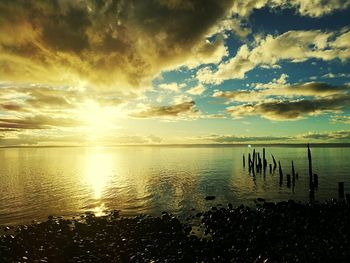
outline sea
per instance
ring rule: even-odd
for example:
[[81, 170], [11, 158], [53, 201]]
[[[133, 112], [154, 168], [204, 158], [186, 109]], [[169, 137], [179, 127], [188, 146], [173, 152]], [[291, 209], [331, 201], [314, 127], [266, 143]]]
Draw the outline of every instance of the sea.
[[[235, 206], [244, 205], [255, 206], [259, 197], [272, 202], [292, 200], [303, 202], [309, 202], [309, 165], [306, 145], [264, 145], [268, 169], [259, 173], [249, 172], [247, 161], [249, 152], [258, 151], [262, 159], [263, 146], [245, 145], [172, 145], [170, 146], [129, 146], [107, 147], [44, 147], [0, 148], [0, 225], [15, 225], [27, 223], [33, 220], [45, 220], [49, 215], [68, 217], [77, 216], [90, 211], [99, 217], [113, 210], [119, 210], [122, 216], [131, 216], [141, 214], [159, 215], [165, 211], [181, 216], [198, 211], [206, 210], [213, 206], [224, 206], [230, 203]], [[318, 187], [315, 191], [315, 200], [320, 202], [338, 197], [338, 182], [344, 182], [345, 192], [350, 193], [350, 147], [320, 146], [311, 146], [313, 173], [318, 175]], [[278, 169], [270, 172], [269, 163], [273, 166], [272, 155], [280, 162], [283, 175], [282, 185]], [[287, 185], [287, 174], [292, 174], [292, 160], [298, 177], [291, 185]], [[214, 200], [206, 200], [206, 196], [215, 196]], [[246, 162], [244, 168], [243, 161], [243, 154]]]

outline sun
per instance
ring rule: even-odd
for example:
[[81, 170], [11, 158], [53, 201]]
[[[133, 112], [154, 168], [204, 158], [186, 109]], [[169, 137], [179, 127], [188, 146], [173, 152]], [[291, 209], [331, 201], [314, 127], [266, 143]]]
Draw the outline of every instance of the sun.
[[98, 102], [89, 99], [85, 101], [81, 105], [78, 112], [78, 117], [82, 124], [82, 129], [83, 127], [85, 133], [92, 137], [97, 138], [109, 134], [112, 130], [116, 128], [116, 124], [115, 123], [117, 115], [117, 108], [110, 106], [101, 106]]

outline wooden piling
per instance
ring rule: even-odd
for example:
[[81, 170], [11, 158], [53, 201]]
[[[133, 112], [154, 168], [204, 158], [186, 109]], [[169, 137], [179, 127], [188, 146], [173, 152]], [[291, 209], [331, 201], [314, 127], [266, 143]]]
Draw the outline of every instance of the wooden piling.
[[243, 153], [243, 166], [245, 169], [245, 155]]
[[262, 169], [262, 162], [260, 157], [260, 153], [258, 153], [257, 157], [258, 155], [257, 169], [257, 171], [261, 173]]
[[265, 174], [267, 163], [265, 156], [265, 148], [263, 148], [263, 170]]
[[342, 200], [344, 199], [344, 182], [338, 182], [338, 198]]
[[254, 148], [252, 156], [252, 169], [254, 170], [255, 169], [255, 165], [256, 153]]
[[277, 166], [276, 160], [275, 159], [273, 155], [271, 155], [273, 160], [274, 166], [273, 170], [275, 170]]
[[255, 173], [255, 169], [256, 157], [256, 153], [254, 148], [253, 152], [252, 161], [252, 165], [251, 168], [254, 175]]
[[248, 156], [248, 160], [249, 174], [251, 171], [251, 155], [249, 152]]
[[307, 144], [308, 151], [308, 155], [309, 171], [309, 188], [310, 190], [312, 186], [313, 188], [313, 180], [312, 175], [313, 177], [312, 168], [312, 159], [311, 152], [309, 144]]
[[290, 188], [291, 184], [291, 175], [289, 174], [287, 174], [287, 187]]
[[269, 164], [269, 171], [271, 175], [272, 172], [272, 164]]
[[292, 160], [292, 177], [295, 177], [295, 171], [294, 167], [294, 163]]
[[279, 171], [280, 183], [280, 187], [283, 183], [283, 175], [282, 168], [280, 162], [281, 161], [278, 162], [279, 167]]

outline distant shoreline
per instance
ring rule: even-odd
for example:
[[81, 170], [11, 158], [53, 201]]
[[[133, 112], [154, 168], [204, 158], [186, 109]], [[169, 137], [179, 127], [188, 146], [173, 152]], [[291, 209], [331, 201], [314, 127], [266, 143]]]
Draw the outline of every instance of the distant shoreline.
[[[299, 148], [303, 148], [307, 146], [307, 143], [297, 143], [293, 144], [281, 143], [271, 143], [273, 144], [261, 143], [254, 144], [245, 143], [235, 144], [226, 143], [222, 144], [124, 144], [93, 146], [95, 145], [34, 145], [4, 146], [0, 146], [0, 150], [2, 148], [6, 149], [7, 148], [112, 148], [135, 147], [141, 147], [178, 148], [215, 148], [244, 147], [248, 147], [249, 144], [252, 147], [280, 147]], [[323, 148], [346, 148], [350, 147], [350, 143], [310, 143], [310, 147]]]

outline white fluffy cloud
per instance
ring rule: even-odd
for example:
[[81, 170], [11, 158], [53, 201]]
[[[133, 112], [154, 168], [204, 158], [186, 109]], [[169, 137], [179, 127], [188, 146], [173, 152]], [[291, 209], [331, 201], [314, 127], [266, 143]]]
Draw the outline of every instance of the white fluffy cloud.
[[246, 44], [242, 45], [235, 56], [227, 61], [219, 64], [215, 71], [208, 67], [203, 68], [197, 72], [197, 78], [201, 83], [219, 84], [228, 79], [243, 79], [246, 73], [258, 66], [272, 66], [283, 60], [293, 62], [301, 62], [311, 58], [327, 61], [338, 59], [342, 61], [347, 61], [350, 57], [350, 32], [348, 28], [337, 32], [324, 32], [319, 30], [301, 31], [289, 31], [277, 36], [268, 35], [264, 38], [257, 40], [252, 49]]
[[179, 84], [175, 82], [170, 82], [172, 83], [164, 83], [159, 85], [158, 87], [162, 89], [171, 91], [176, 92], [181, 92], [179, 91], [187, 85], [183, 83], [181, 84]]
[[248, 16], [252, 13], [254, 9], [260, 9], [266, 6], [273, 8], [279, 7], [282, 8], [293, 8], [301, 15], [305, 16], [318, 17], [348, 8], [350, 5], [350, 0], [237, 0], [233, 2], [232, 12], [244, 17]]
[[187, 93], [188, 93], [192, 95], [200, 95], [206, 90], [204, 86], [200, 84], [196, 86], [188, 90], [187, 89]]

